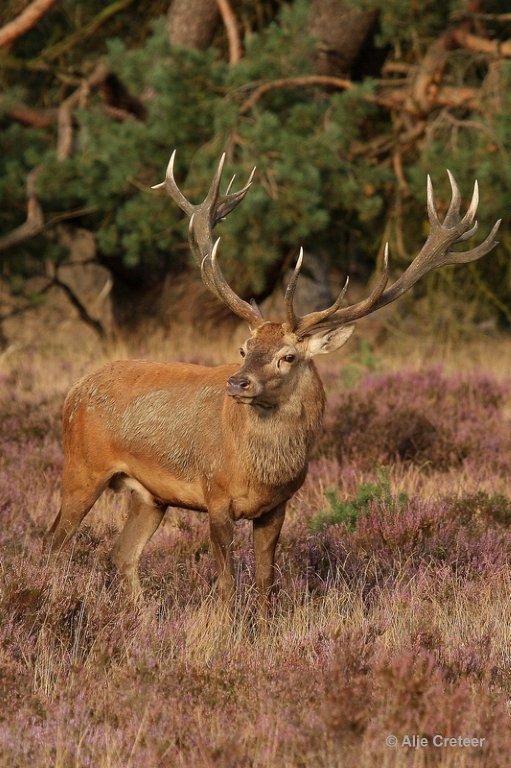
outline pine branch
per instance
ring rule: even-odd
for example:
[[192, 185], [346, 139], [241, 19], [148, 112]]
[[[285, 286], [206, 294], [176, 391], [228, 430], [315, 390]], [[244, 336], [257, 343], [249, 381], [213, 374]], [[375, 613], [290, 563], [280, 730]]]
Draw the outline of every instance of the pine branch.
[[476, 35], [472, 34], [465, 29], [461, 27], [453, 31], [453, 39], [461, 46], [473, 52], [496, 56], [502, 58], [511, 58], [511, 39], [502, 41], [489, 39]]
[[[425, 99], [426, 91], [422, 93], [422, 104], [417, 104], [413, 98], [413, 93], [407, 83], [404, 87], [386, 88], [375, 94], [362, 94], [361, 98], [366, 102], [375, 104], [390, 110], [399, 109], [412, 115], [419, 115], [427, 113], [438, 107], [467, 107], [474, 110], [481, 109], [478, 89], [466, 87], [435, 86]], [[328, 86], [344, 90], [351, 90], [357, 87], [357, 84], [349, 80], [330, 76], [314, 75], [286, 78], [268, 82], [258, 86], [248, 98], [241, 104], [239, 112], [243, 115], [250, 111], [263, 96], [272, 90], [313, 86]]]
[[102, 25], [115, 15], [129, 7], [135, 0], [116, 0], [101, 11], [88, 23], [63, 40], [46, 49], [40, 54], [40, 58], [46, 61], [52, 61], [72, 49], [78, 43], [94, 35]]
[[242, 57], [242, 49], [238, 29], [236, 17], [228, 0], [217, 0], [217, 3], [227, 35], [229, 48], [229, 61], [230, 65], [234, 65], [238, 63]]
[[15, 40], [23, 35], [33, 27], [39, 20], [43, 16], [49, 11], [55, 0], [34, 0], [26, 9], [13, 20], [0, 29], [0, 48], [8, 48]]
[[306, 75], [304, 76], [284, 78], [268, 82], [258, 86], [246, 100], [242, 104], [240, 108], [240, 114], [244, 114], [250, 111], [261, 98], [267, 93], [272, 90], [313, 86], [329, 86], [343, 90], [350, 90], [357, 86], [349, 80], [325, 75]]
[[54, 124], [57, 118], [58, 110], [53, 108], [41, 109], [37, 109], [21, 102], [13, 104], [7, 108], [7, 113], [11, 118], [24, 125], [31, 126], [40, 129], [46, 128]]
[[58, 111], [58, 128], [57, 151], [57, 158], [60, 160], [66, 159], [71, 154], [73, 134], [72, 123], [72, 115], [75, 108], [85, 101], [91, 88], [100, 84], [108, 76], [108, 70], [104, 62], [99, 62], [91, 73], [72, 94], [63, 101]]

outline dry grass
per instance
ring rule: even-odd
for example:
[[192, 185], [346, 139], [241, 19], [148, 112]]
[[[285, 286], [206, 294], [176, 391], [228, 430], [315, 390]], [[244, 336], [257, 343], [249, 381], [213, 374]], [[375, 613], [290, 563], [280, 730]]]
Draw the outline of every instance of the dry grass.
[[[199, 342], [183, 332], [172, 342], [152, 338], [142, 349], [129, 350], [122, 345], [99, 354], [96, 349], [10, 349], [0, 360], [2, 447], [0, 458], [1, 561], [0, 574], [0, 766], [111, 767], [164, 766], [279, 768], [368, 766], [461, 768], [476, 765], [494, 768], [508, 765], [511, 686], [511, 609], [510, 605], [511, 513], [508, 371], [511, 341], [506, 339], [439, 347], [432, 342], [390, 337], [377, 354], [361, 346], [320, 362], [330, 397], [329, 424], [333, 424], [350, 396], [372, 393], [380, 409], [365, 426], [375, 430], [392, 394], [396, 371], [408, 384], [419, 370], [441, 364], [443, 380], [433, 373], [413, 399], [416, 410], [431, 419], [431, 387], [447, 381], [451, 398], [460, 380], [473, 387], [470, 414], [435, 390], [434, 407], [469, 449], [460, 460], [432, 463], [427, 452], [407, 454], [406, 461], [387, 459], [385, 469], [369, 466], [355, 434], [348, 457], [339, 462], [339, 445], [327, 442], [312, 464], [307, 482], [290, 504], [279, 554], [279, 592], [268, 637], [258, 637], [253, 628], [252, 556], [248, 523], [237, 531], [238, 597], [233, 617], [220, 610], [214, 596], [214, 576], [203, 515], [171, 510], [143, 560], [142, 575], [148, 601], [138, 609], [126, 602], [109, 564], [109, 552], [125, 511], [125, 498], [106, 493], [88, 518], [71, 549], [50, 560], [43, 541], [43, 532], [58, 509], [60, 461], [59, 412], [64, 394], [73, 380], [107, 359], [130, 356], [219, 362], [230, 360], [239, 345], [237, 338]], [[483, 748], [389, 748], [384, 741], [390, 733], [485, 737]], [[343, 502], [358, 498], [368, 482], [385, 489], [359, 505], [355, 523], [342, 522]], [[316, 525], [329, 506], [325, 492], [335, 489], [341, 517]], [[491, 442], [483, 441], [490, 418]]]

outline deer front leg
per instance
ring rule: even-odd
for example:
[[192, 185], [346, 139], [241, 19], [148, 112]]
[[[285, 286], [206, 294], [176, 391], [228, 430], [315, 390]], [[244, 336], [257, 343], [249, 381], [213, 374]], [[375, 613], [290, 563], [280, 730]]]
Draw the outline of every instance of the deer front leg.
[[235, 590], [233, 551], [234, 523], [230, 516], [228, 503], [220, 506], [210, 507], [209, 512], [210, 535], [213, 554], [216, 560], [218, 579], [218, 591], [221, 599], [227, 602], [233, 597]]
[[286, 504], [283, 503], [253, 521], [253, 538], [255, 557], [255, 575], [258, 594], [259, 619], [262, 624], [266, 623], [268, 615], [269, 599], [274, 582], [274, 570], [275, 552], [282, 526], [284, 521]]

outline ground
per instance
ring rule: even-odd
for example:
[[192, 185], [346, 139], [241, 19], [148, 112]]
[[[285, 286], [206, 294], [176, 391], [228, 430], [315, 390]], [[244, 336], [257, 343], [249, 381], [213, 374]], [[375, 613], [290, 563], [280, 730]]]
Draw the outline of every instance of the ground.
[[[320, 363], [329, 398], [327, 425], [304, 486], [290, 504], [278, 554], [279, 588], [267, 637], [254, 632], [250, 525], [239, 524], [237, 547], [238, 598], [234, 618], [218, 610], [205, 516], [171, 509], [141, 563], [146, 602], [137, 608], [127, 602], [109, 563], [109, 552], [126, 509], [126, 497], [105, 493], [83, 525], [72, 547], [51, 559], [43, 536], [59, 505], [60, 412], [65, 392], [75, 379], [109, 359], [131, 355], [212, 363], [236, 359], [237, 337], [208, 343], [177, 332], [178, 342], [155, 340], [130, 351], [123, 344], [99, 354], [95, 347], [56, 348], [44, 341], [39, 348], [9, 347], [0, 357], [0, 510], [1, 514], [0, 623], [0, 766], [106, 767], [165, 766], [282, 768], [374, 766], [507, 766], [510, 748], [511, 650], [511, 439], [510, 338], [487, 337], [453, 342], [422, 336], [420, 331], [406, 336], [391, 334], [380, 347], [359, 342]], [[477, 739], [476, 744], [436, 746], [435, 737]]]

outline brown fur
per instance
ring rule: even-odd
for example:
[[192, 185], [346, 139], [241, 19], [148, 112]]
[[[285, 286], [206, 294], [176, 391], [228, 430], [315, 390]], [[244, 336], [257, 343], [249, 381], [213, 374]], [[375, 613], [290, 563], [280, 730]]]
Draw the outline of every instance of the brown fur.
[[256, 575], [264, 612], [273, 574], [275, 549], [284, 518], [286, 502], [304, 481], [312, 445], [321, 428], [325, 398], [322, 385], [312, 360], [313, 355], [334, 351], [347, 341], [353, 332], [352, 322], [395, 300], [432, 269], [443, 264], [476, 260], [494, 247], [498, 221], [484, 242], [469, 252], [452, 251], [450, 246], [471, 236], [477, 205], [477, 186], [471, 204], [463, 219], [459, 212], [459, 189], [449, 173], [453, 196], [442, 225], [434, 208], [432, 188], [428, 186], [428, 213], [432, 228], [426, 243], [402, 276], [388, 288], [388, 247], [384, 256], [384, 269], [369, 296], [353, 306], [340, 307], [347, 284], [331, 307], [297, 318], [292, 302], [303, 257], [302, 251], [285, 293], [287, 323], [265, 322], [256, 306], [241, 299], [226, 283], [217, 262], [218, 239], [213, 245], [213, 227], [243, 200], [254, 177], [238, 193], [219, 194], [225, 154], [221, 158], [207, 195], [201, 205], [192, 205], [179, 190], [173, 174], [175, 151], [167, 168], [165, 181], [154, 188], [165, 189], [190, 219], [189, 242], [207, 288], [235, 314], [248, 322], [253, 331], [241, 349], [243, 365], [211, 367], [131, 361], [114, 363], [77, 383], [69, 394], [64, 407], [64, 462], [61, 510], [52, 528], [54, 548], [70, 537], [105, 488], [127, 486], [135, 493], [131, 513], [115, 547], [114, 560], [135, 593], [140, 591], [136, 567], [143, 548], [160, 524], [167, 504], [208, 511], [212, 546], [217, 563], [220, 589], [226, 597], [233, 593], [234, 575], [232, 554], [233, 522], [241, 518], [253, 519]]
[[[265, 597], [272, 581], [274, 551], [284, 514], [285, 503], [304, 481], [311, 449], [322, 425], [325, 398], [323, 387], [314, 365], [296, 338], [280, 324], [266, 323], [254, 331], [247, 342], [244, 364], [213, 367], [134, 360], [113, 362], [75, 384], [66, 398], [63, 417], [64, 461], [61, 510], [52, 530], [54, 547], [58, 548], [71, 536], [105, 487], [132, 489], [134, 497], [131, 514], [117, 544], [113, 558], [135, 592], [139, 591], [137, 563], [144, 546], [157, 527], [168, 504], [209, 513], [213, 548], [218, 562], [220, 587], [225, 595], [231, 594], [233, 587], [231, 544], [233, 521], [244, 518], [255, 520], [256, 578]], [[240, 375], [251, 376], [262, 391], [253, 402], [238, 402], [226, 392], [226, 382]], [[290, 366], [280, 356], [293, 349], [297, 360]]]

